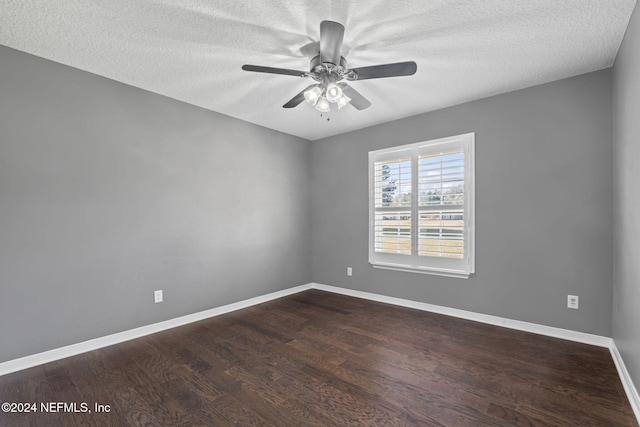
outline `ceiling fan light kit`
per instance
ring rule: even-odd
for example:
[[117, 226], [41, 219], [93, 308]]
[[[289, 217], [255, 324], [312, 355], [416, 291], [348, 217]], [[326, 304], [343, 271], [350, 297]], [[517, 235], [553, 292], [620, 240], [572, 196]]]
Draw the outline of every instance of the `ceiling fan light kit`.
[[363, 67], [350, 69], [345, 58], [341, 54], [344, 32], [344, 26], [336, 22], [324, 20], [320, 25], [320, 50], [318, 55], [310, 60], [310, 72], [278, 68], [250, 65], [243, 65], [242, 69], [246, 71], [296, 76], [306, 78], [310, 77], [318, 83], [305, 88], [285, 104], [282, 108], [292, 108], [297, 106], [305, 100], [323, 114], [330, 112], [330, 104], [336, 104], [339, 110], [348, 104], [359, 110], [364, 110], [372, 104], [362, 95], [342, 80], [352, 81], [401, 76], [407, 76], [415, 74], [417, 67], [416, 63], [412, 61]]

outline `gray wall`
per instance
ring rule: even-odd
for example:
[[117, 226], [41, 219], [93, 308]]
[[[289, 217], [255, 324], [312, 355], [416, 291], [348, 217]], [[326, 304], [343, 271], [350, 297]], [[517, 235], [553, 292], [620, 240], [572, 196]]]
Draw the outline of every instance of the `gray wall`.
[[614, 261], [613, 314], [613, 337], [636, 387], [640, 387], [640, 80], [640, 11], [636, 7], [617, 57], [613, 71], [614, 145]]
[[[546, 325], [608, 336], [611, 332], [612, 267], [612, 167], [611, 70], [604, 70], [388, 123], [313, 142], [312, 147], [312, 277], [315, 282], [430, 303]], [[368, 206], [367, 152], [375, 149], [460, 134], [476, 132], [476, 274], [467, 280], [375, 269], [367, 263]], [[580, 310], [567, 309], [567, 294], [580, 295]], [[346, 277], [347, 266], [353, 267], [353, 277]]]
[[[279, 133], [0, 46], [0, 326], [0, 362], [145, 325], [310, 282], [310, 142]], [[153, 304], [152, 290], [164, 289], [165, 303]]]

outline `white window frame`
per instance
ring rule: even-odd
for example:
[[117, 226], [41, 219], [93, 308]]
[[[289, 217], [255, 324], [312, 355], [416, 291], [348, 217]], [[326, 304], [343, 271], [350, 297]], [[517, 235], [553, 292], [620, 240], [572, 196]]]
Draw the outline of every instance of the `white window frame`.
[[[373, 267], [394, 270], [461, 278], [467, 278], [475, 272], [475, 174], [474, 170], [475, 156], [475, 132], [461, 135], [382, 149], [369, 152], [369, 262]], [[451, 151], [460, 148], [464, 154], [464, 228], [463, 232], [464, 246], [464, 255], [462, 259], [431, 256], [418, 256], [419, 213], [430, 209], [418, 206], [418, 162], [419, 156], [426, 154]], [[402, 157], [411, 157], [411, 207], [381, 208], [375, 206], [375, 163]], [[375, 213], [385, 211], [411, 211], [411, 255], [377, 252], [375, 251]], [[446, 211], [446, 204], [442, 208]]]

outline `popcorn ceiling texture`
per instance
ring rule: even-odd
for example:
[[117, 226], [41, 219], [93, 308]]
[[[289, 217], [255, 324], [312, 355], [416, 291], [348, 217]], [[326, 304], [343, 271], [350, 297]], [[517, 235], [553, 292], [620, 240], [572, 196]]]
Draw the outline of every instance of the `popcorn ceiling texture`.
[[[266, 127], [313, 140], [505, 92], [589, 72], [612, 66], [636, 0], [539, 0], [515, 1], [497, 0], [309, 1], [125, 0], [0, 0], [0, 44]], [[320, 21], [328, 18], [346, 26], [343, 53], [352, 67], [413, 60], [419, 65], [415, 76], [356, 82], [351, 84], [374, 104], [368, 110], [358, 111], [351, 107], [332, 111], [330, 123], [320, 118], [316, 110], [304, 103], [293, 109], [282, 109], [282, 105], [312, 81], [295, 77], [244, 72], [240, 66], [248, 64], [307, 70], [310, 57], [317, 51]]]

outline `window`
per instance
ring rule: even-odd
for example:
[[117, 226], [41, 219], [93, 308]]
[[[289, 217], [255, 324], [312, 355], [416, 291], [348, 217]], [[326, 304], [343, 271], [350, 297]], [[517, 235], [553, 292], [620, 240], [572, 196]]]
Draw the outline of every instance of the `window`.
[[374, 151], [369, 153], [369, 186], [370, 194], [369, 217], [369, 261], [374, 267], [466, 278], [474, 271], [474, 133]]

